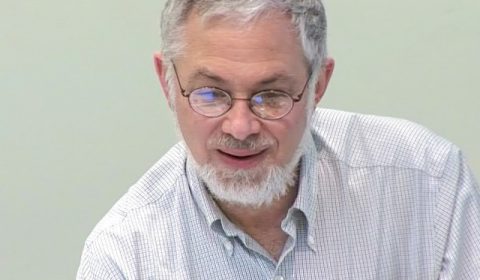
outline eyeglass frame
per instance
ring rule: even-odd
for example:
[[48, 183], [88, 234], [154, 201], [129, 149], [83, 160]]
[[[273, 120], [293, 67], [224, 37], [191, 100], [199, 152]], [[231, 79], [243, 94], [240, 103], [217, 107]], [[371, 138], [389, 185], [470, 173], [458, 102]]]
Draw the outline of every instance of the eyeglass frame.
[[[171, 61], [173, 68], [179, 87], [182, 96], [188, 99], [189, 107], [195, 112], [205, 117], [212, 118], [216, 118], [220, 117], [224, 115], [229, 111], [230, 111], [233, 106], [233, 101], [237, 100], [241, 100], [248, 101], [250, 111], [256, 116], [262, 119], [267, 120], [277, 120], [282, 118], [289, 114], [293, 109], [294, 105], [301, 100], [308, 86], [309, 82], [311, 78], [311, 73], [310, 71], [305, 84], [301, 92], [297, 97], [293, 97], [293, 96], [286, 92], [274, 90], [265, 90], [259, 91], [253, 94], [248, 98], [238, 98], [233, 97], [231, 93], [227, 91], [220, 88], [208, 86], [202, 88], [210, 88], [219, 90], [227, 94], [227, 95], [232, 101], [229, 107], [226, 111], [221, 114], [217, 116], [208, 116], [201, 113], [194, 109], [192, 106], [190, 99], [191, 94], [196, 90], [201, 88], [192, 89], [189, 93], [185, 94], [187, 89], [184, 89], [181, 83], [176, 67], [175, 62]], [[268, 92], [273, 91], [285, 93], [292, 101], [290, 109], [283, 114], [278, 117], [274, 118], [266, 118], [259, 115], [252, 109], [251, 101], [253, 97], [260, 93], [264, 92]]]

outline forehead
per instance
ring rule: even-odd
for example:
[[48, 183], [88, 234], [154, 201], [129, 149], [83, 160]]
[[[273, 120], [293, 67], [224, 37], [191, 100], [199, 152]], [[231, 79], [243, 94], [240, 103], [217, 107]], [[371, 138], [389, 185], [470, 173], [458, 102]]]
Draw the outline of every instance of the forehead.
[[220, 70], [230, 70], [234, 69], [237, 73], [254, 69], [258, 71], [273, 72], [297, 71], [301, 68], [305, 68], [299, 74], [306, 70], [306, 60], [296, 31], [291, 22], [290, 16], [279, 12], [270, 12], [246, 22], [232, 16], [226, 17], [214, 16], [204, 20], [193, 10], [185, 22], [184, 31], [184, 50], [178, 60], [192, 67], [206, 67], [215, 72], [216, 68]]

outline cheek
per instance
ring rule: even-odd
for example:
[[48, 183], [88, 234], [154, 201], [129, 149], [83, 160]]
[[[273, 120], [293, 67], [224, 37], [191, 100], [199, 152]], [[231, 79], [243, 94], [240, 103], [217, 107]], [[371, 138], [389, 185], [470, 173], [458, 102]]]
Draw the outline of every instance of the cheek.
[[292, 114], [282, 129], [282, 135], [278, 135], [279, 146], [279, 150], [278, 152], [281, 159], [282, 163], [287, 163], [293, 156], [300, 144], [306, 128], [306, 115], [305, 111], [301, 110], [300, 110], [290, 112]]
[[191, 152], [197, 162], [201, 164], [206, 162], [208, 158], [207, 141], [212, 134], [215, 128], [215, 124], [210, 119], [206, 119], [193, 112], [188, 106], [188, 104], [184, 104], [180, 101], [176, 103], [176, 114], [180, 130], [184, 140]]

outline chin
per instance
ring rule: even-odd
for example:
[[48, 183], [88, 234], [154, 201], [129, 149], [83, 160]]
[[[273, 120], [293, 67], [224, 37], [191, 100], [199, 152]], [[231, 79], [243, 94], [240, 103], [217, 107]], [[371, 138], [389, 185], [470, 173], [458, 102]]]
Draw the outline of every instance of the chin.
[[214, 167], [210, 165], [196, 166], [197, 172], [209, 191], [215, 199], [219, 201], [243, 206], [258, 207], [268, 205], [286, 195], [291, 187], [295, 185], [297, 177], [296, 168], [298, 161], [292, 167], [267, 166], [263, 166], [247, 169], [239, 169], [235, 170], [223, 168]]

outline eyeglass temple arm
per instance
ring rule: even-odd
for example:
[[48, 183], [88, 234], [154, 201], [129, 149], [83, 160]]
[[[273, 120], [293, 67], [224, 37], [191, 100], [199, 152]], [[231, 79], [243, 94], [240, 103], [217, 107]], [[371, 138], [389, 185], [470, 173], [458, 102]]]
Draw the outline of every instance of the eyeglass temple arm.
[[297, 102], [301, 100], [304, 94], [306, 89], [307, 89], [309, 83], [312, 75], [311, 71], [308, 76], [308, 78], [301, 92], [298, 96], [294, 98], [293, 96], [292, 99], [295, 102]]
[[187, 96], [185, 93], [186, 91], [182, 86], [180, 82], [180, 81], [176, 67], [173, 61], [171, 61], [175, 75], [180, 89], [181, 93], [184, 97], [188, 97]]

